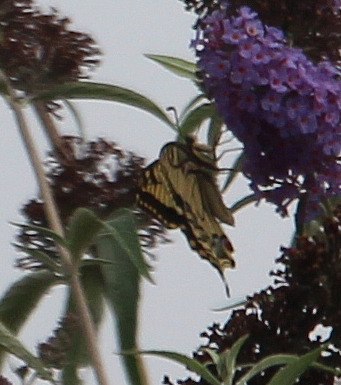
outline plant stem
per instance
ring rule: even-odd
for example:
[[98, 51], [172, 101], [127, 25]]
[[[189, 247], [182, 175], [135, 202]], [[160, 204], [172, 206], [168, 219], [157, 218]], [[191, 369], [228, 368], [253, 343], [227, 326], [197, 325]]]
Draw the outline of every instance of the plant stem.
[[[51, 229], [56, 233], [62, 237], [64, 236], [64, 231], [52, 194], [50, 187], [32, 137], [31, 136], [20, 105], [17, 100], [15, 92], [11, 87], [5, 75], [0, 71], [0, 77], [5, 85], [8, 96], [7, 100], [14, 113], [24, 143], [30, 160], [35, 173], [44, 203], [44, 208], [47, 219]], [[66, 270], [70, 277], [70, 286], [73, 291], [80, 321], [82, 327], [84, 332], [87, 345], [98, 382], [101, 385], [110, 385], [105, 374], [97, 343], [97, 339], [90, 312], [88, 308], [82, 287], [78, 275], [77, 267], [73, 264], [72, 259], [68, 250], [58, 245], [61, 258]]]
[[35, 101], [33, 105], [48, 137], [50, 140], [51, 145], [54, 149], [58, 157], [59, 162], [62, 164], [66, 164], [70, 163], [70, 157], [64, 146], [62, 142], [58, 131], [51, 117], [47, 112], [45, 103], [41, 101]]

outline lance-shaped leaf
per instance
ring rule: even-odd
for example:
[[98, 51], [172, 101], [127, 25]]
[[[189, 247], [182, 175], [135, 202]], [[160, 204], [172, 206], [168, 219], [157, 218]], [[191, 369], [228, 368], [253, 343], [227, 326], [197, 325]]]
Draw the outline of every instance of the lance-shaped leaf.
[[[116, 319], [115, 326], [116, 326], [121, 350], [133, 350], [137, 348], [137, 343], [136, 339], [138, 319], [138, 310], [140, 275], [139, 270], [146, 276], [147, 266], [142, 267], [143, 260], [137, 236], [135, 222], [130, 211], [125, 209], [120, 209], [116, 214], [107, 224], [99, 236], [96, 243], [99, 257], [113, 263], [100, 266], [104, 277], [105, 296]], [[136, 385], [146, 384], [144, 368], [140, 357], [132, 356], [123, 356], [124, 365], [131, 384]]]
[[170, 71], [175, 74], [179, 76], [187, 78], [191, 80], [197, 80], [196, 73], [198, 69], [195, 63], [187, 61], [183, 59], [175, 57], [161, 55], [145, 54], [146, 57], [154, 61]]
[[269, 385], [293, 385], [297, 380], [308, 368], [312, 364], [317, 360], [321, 353], [325, 348], [325, 346], [320, 346], [322, 347], [317, 348], [312, 351], [301, 356], [281, 369], [276, 373], [268, 384]]
[[236, 159], [234, 163], [231, 168], [232, 168], [232, 170], [229, 174], [222, 188], [222, 192], [226, 191], [240, 172], [241, 172], [244, 158], [244, 154], [242, 152]]
[[22, 245], [14, 243], [13, 246], [15, 246], [18, 250], [22, 251], [31, 256], [36, 260], [40, 262], [43, 266], [56, 273], [56, 274], [63, 275], [64, 271], [63, 266], [54, 259], [52, 258], [46, 253], [40, 250], [32, 248], [22, 246]]
[[199, 94], [189, 101], [185, 107], [181, 112], [180, 117], [179, 115], [179, 120], [182, 121], [189, 111], [195, 108], [198, 104], [203, 102], [205, 99], [207, 102], [207, 99], [205, 95], [203, 94]]
[[10, 331], [4, 324], [0, 323], [0, 345], [3, 349], [19, 358], [25, 362], [26, 364], [37, 372], [37, 375], [43, 379], [48, 380], [53, 382], [53, 378], [50, 371], [46, 369], [40, 360], [27, 350], [24, 346]]
[[[139, 241], [135, 219], [130, 210], [126, 209], [121, 209], [116, 211], [113, 217], [103, 223], [104, 228], [100, 236], [111, 235], [115, 240], [125, 252], [137, 269], [139, 273], [153, 283], [153, 280], [150, 274], [149, 267], [145, 261]], [[111, 259], [105, 259], [110, 263]]]
[[[104, 285], [103, 276], [101, 270], [98, 265], [96, 266], [82, 266], [79, 271], [79, 274], [85, 297], [92, 316], [93, 324], [97, 330], [103, 318], [104, 298], [103, 300]], [[88, 365], [91, 363], [84, 338], [81, 328], [78, 328], [71, 338], [70, 345], [71, 347], [65, 360], [66, 364], [63, 369], [63, 373], [62, 374], [65, 384], [71, 385], [75, 385], [79, 383], [79, 380], [77, 376], [77, 370], [81, 367]], [[75, 300], [71, 290], [69, 290], [69, 295], [65, 311], [65, 316], [71, 313], [77, 314], [77, 310]]]
[[74, 82], [64, 83], [49, 90], [42, 92], [33, 99], [36, 100], [47, 100], [80, 99], [86, 99], [103, 100], [121, 103], [135, 107], [136, 107], [150, 113], [161, 120], [175, 130], [175, 126], [161, 108], [156, 105], [152, 100], [140, 94], [128, 89], [113, 85], [108, 84], [80, 81], [78, 82]]
[[241, 199], [236, 202], [230, 207], [230, 211], [233, 213], [237, 212], [237, 211], [246, 206], [252, 203], [257, 201], [258, 199], [255, 194], [251, 194]]
[[189, 370], [197, 374], [203, 378], [208, 384], [215, 385], [221, 385], [219, 379], [214, 376], [205, 365], [195, 359], [179, 353], [169, 351], [155, 350], [148, 350], [146, 351], [141, 351], [137, 353], [139, 354], [152, 355], [166, 358], [176, 362], [185, 366]]
[[52, 230], [48, 228], [34, 225], [23, 224], [17, 223], [12, 223], [13, 225], [29, 230], [31, 230], [40, 234], [44, 236], [52, 239], [58, 244], [61, 246], [66, 247], [67, 245], [66, 240], [58, 234]]
[[214, 148], [218, 144], [222, 129], [224, 125], [224, 121], [222, 117], [217, 113], [213, 115], [210, 121], [208, 129], [207, 137], [207, 141], [208, 145]]
[[[0, 321], [14, 334], [18, 333], [20, 329], [27, 320], [42, 298], [51, 287], [61, 282], [61, 279], [49, 271], [40, 271], [38, 272], [30, 273], [13, 284], [7, 291], [0, 300]], [[0, 361], [2, 360], [4, 351], [0, 350]]]
[[179, 130], [179, 135], [183, 137], [193, 132], [200, 127], [205, 120], [210, 118], [215, 115], [216, 111], [215, 106], [211, 103], [206, 103], [199, 106], [192, 110], [185, 116], [180, 125]]
[[230, 349], [223, 352], [219, 354], [209, 349], [204, 349], [211, 357], [217, 368], [217, 371], [220, 377], [223, 381], [224, 385], [232, 385], [236, 370], [237, 369], [236, 364], [237, 357], [241, 348], [245, 341], [248, 337], [248, 335], [244, 335], [237, 340]]
[[284, 365], [289, 364], [298, 359], [298, 356], [294, 355], [284, 354], [277, 354], [266, 357], [252, 367], [244, 376], [240, 378], [236, 385], [243, 385], [247, 384], [249, 380], [259, 373], [273, 366]]
[[83, 254], [93, 242], [94, 238], [97, 234], [103, 225], [103, 222], [91, 211], [85, 208], [78, 208], [72, 215], [69, 222], [68, 230], [66, 236], [68, 247], [75, 261], [79, 261]]
[[249, 336], [250, 335], [245, 335], [241, 337], [233, 344], [226, 357], [226, 361], [223, 365], [225, 370], [229, 377], [229, 382], [226, 384], [232, 384], [236, 369], [236, 365], [237, 357], [243, 344]]
[[88, 140], [86, 139], [87, 137], [85, 127], [83, 120], [79, 112], [73, 103], [67, 100], [64, 100], [64, 102], [66, 106], [70, 111], [74, 119], [76, 127], [78, 128], [78, 134], [84, 141]]

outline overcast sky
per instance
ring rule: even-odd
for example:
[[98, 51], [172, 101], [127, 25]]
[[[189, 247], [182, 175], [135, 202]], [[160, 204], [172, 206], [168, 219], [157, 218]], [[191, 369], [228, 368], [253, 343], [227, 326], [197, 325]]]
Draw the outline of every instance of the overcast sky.
[[[164, 54], [194, 60], [193, 53], [188, 47], [193, 33], [191, 28], [195, 16], [184, 11], [182, 2], [175, 0], [152, 0], [118, 1], [106, 0], [87, 2], [79, 0], [38, 0], [37, 4], [56, 7], [62, 15], [70, 17], [75, 29], [89, 33], [96, 39], [103, 52], [102, 66], [94, 73], [93, 80], [127, 87], [146, 95], [163, 107], [174, 106], [179, 110], [196, 94], [196, 89], [190, 82], [174, 76], [144, 57], [144, 53]], [[225, 322], [229, 313], [218, 313], [211, 310], [226, 305], [224, 288], [215, 270], [190, 250], [184, 237], [177, 231], [171, 231], [170, 235], [174, 242], [160, 248], [157, 252], [154, 277], [157, 286], [144, 283], [141, 304], [140, 340], [142, 349], [154, 349], [175, 350], [189, 355], [203, 342], [198, 335], [214, 322]], [[226, 228], [236, 250], [237, 269], [228, 273], [232, 300], [238, 299], [266, 286], [270, 281], [268, 273], [279, 254], [280, 245], [289, 245], [292, 228], [292, 219], [282, 220], [269, 205], [263, 204], [258, 208], [251, 207], [243, 210], [236, 215], [236, 229]], [[18, 209], [23, 203], [36, 195], [36, 184], [11, 114], [3, 101], [0, 105], [3, 137], [0, 146], [2, 184], [1, 193], [1, 235], [2, 267], [0, 271], [0, 289], [2, 293], [11, 282], [24, 274], [13, 268], [15, 253], [10, 244], [13, 240], [14, 230], [7, 222], [19, 220]], [[165, 125], [146, 113], [124, 106], [106, 102], [76, 102], [82, 115], [89, 138], [105, 137], [118, 142], [123, 148], [134, 151], [150, 161], [154, 160], [163, 144], [174, 139], [174, 133]], [[23, 331], [22, 336], [29, 347], [34, 350], [37, 342], [45, 340], [55, 326], [54, 321], [62, 307], [63, 290], [59, 287], [46, 297], [30, 323]], [[101, 346], [106, 366], [113, 384], [126, 384], [116, 351], [115, 338], [112, 320], [108, 319], [101, 331]], [[160, 384], [164, 374], [169, 375], [172, 379], [185, 378], [188, 374], [183, 368], [168, 361], [152, 358], [147, 359], [151, 384]], [[248, 194], [247, 184], [240, 181], [224, 199], [228, 205]], [[46, 144], [35, 121], [31, 119], [32, 130], [42, 150]], [[68, 119], [60, 126], [65, 134], [76, 134], [75, 129]], [[84, 375], [87, 385], [94, 383], [88, 370]], [[29, 109], [26, 116], [31, 117]]]

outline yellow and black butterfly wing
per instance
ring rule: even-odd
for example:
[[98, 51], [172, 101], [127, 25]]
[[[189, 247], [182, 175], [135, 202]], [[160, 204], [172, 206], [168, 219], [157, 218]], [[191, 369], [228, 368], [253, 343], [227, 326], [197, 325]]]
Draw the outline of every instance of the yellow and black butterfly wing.
[[[205, 163], [205, 157], [198, 158], [192, 148], [187, 145], [176, 142], [172, 142], [165, 145], [162, 149], [158, 160], [154, 162], [146, 168], [139, 182], [137, 201], [139, 205], [161, 221], [167, 228], [175, 228], [180, 227], [192, 248], [203, 258], [209, 261], [219, 272], [225, 282], [223, 271], [228, 267], [235, 267], [235, 262], [232, 255], [233, 247], [217, 219], [228, 224], [233, 224], [233, 217], [224, 204], [215, 180], [216, 168], [210, 159]], [[226, 283], [227, 293], [228, 288]]]
[[[219, 171], [215, 164], [214, 160], [210, 157], [206, 155], [208, 151], [207, 146], [199, 145], [193, 141], [193, 137], [188, 137], [188, 145], [176, 142], [170, 142], [163, 147], [160, 153], [160, 161], [169, 166], [176, 168], [181, 168], [186, 177], [190, 174], [196, 174], [196, 182], [199, 187], [202, 196], [202, 200], [205, 210], [220, 221], [233, 226], [234, 222], [233, 216], [224, 203], [216, 181], [216, 176]], [[186, 186], [180, 183], [173, 186]]]
[[[227, 267], [234, 267], [235, 263], [232, 254], [233, 250], [232, 246], [215, 217], [208, 208], [208, 203], [204, 200], [207, 196], [202, 194], [202, 187], [198, 180], [199, 170], [196, 164], [189, 160], [180, 167], [175, 166], [182, 161], [183, 154], [178, 148], [175, 143], [173, 146], [169, 145], [161, 152], [159, 161], [162, 171], [161, 175], [168, 190], [169, 194], [173, 195], [174, 199], [178, 208], [178, 213], [184, 216], [185, 220], [181, 228], [185, 234], [191, 247], [198, 252], [200, 256], [206, 259], [222, 272]], [[218, 189], [217, 191], [221, 200]], [[215, 197], [210, 196], [213, 200]]]
[[144, 170], [143, 174], [140, 178], [138, 184], [138, 190], [136, 195], [137, 203], [139, 206], [156, 218], [167, 228], [172, 229], [178, 228], [183, 221], [183, 218], [178, 214], [176, 205], [173, 197], [164, 183], [164, 179], [160, 175], [161, 171], [159, 162], [155, 161]]

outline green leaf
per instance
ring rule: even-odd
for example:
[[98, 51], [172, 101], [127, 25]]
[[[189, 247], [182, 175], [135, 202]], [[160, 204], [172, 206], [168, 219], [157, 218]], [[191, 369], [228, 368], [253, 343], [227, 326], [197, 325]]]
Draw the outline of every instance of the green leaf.
[[139, 273], [153, 283], [154, 283], [149, 271], [149, 267], [146, 263], [142, 252], [137, 232], [135, 218], [129, 209], [118, 209], [110, 219], [104, 222], [104, 228], [100, 235], [101, 236], [109, 235], [115, 238], [115, 240], [125, 252], [138, 270]]
[[15, 336], [6, 328], [4, 324], [0, 323], [0, 346], [8, 352], [23, 360], [27, 365], [36, 371], [39, 377], [46, 380], [53, 382], [53, 378], [50, 371], [46, 369], [40, 360], [27, 350]]
[[40, 250], [22, 246], [22, 245], [14, 243], [13, 246], [14, 246], [19, 250], [24, 252], [28, 254], [48, 268], [51, 271], [61, 275], [64, 273], [62, 265], [58, 263], [52, 258], [47, 254]]
[[196, 64], [176, 57], [167, 56], [161, 55], [145, 54], [146, 57], [154, 61], [178, 76], [187, 78], [191, 80], [197, 80], [196, 73], [198, 70]]
[[247, 301], [244, 296], [242, 298], [230, 300], [228, 301], [228, 305], [220, 308], [215, 308], [211, 310], [214, 311], [219, 312], [223, 311], [227, 311], [235, 308], [240, 306], [244, 306], [247, 302]]
[[230, 211], [233, 213], [237, 212], [237, 211], [246, 206], [252, 203], [257, 201], [258, 199], [255, 194], [251, 194], [247, 196], [234, 203], [230, 208]]
[[140, 354], [153, 355], [170, 359], [180, 364], [185, 365], [188, 370], [194, 372], [200, 376], [211, 385], [221, 385], [221, 382], [209, 371], [205, 365], [194, 359], [182, 354], [174, 352], [158, 350], [150, 350], [146, 351], [142, 351], [138, 353]]
[[221, 355], [215, 351], [209, 348], [202, 348], [201, 350], [205, 352], [209, 355], [211, 359], [214, 364], [214, 365], [218, 366], [221, 359]]
[[189, 101], [188, 103], [182, 111], [179, 117], [179, 120], [182, 121], [189, 111], [193, 109], [196, 105], [204, 101], [205, 99], [207, 102], [207, 99], [205, 95], [203, 94], [199, 94]]
[[248, 333], [238, 339], [232, 346], [231, 349], [227, 350], [226, 352], [222, 353], [222, 358], [220, 365], [217, 366], [218, 373], [221, 373], [221, 377], [224, 381], [224, 385], [232, 385], [234, 376], [236, 371], [236, 360], [241, 348], [245, 341], [249, 337]]
[[91, 211], [85, 208], [79, 208], [75, 210], [70, 219], [67, 233], [66, 238], [68, 244], [68, 248], [70, 251], [75, 261], [79, 261], [84, 253], [93, 242], [94, 238], [97, 234], [103, 225], [103, 222]]
[[103, 264], [103, 265], [108, 264], [113, 264], [113, 262], [111, 261], [106, 260], [99, 258], [88, 258], [86, 259], [82, 259], [81, 262], [81, 266], [97, 266]]
[[28, 274], [13, 284], [4, 294], [0, 300], [0, 321], [14, 333], [17, 333], [42, 298], [51, 287], [62, 282], [63, 281], [51, 272], [46, 270], [41, 271]]
[[217, 145], [219, 140], [224, 122], [223, 118], [220, 115], [216, 114], [211, 118], [209, 125], [207, 137], [207, 144], [213, 148]]
[[222, 188], [222, 192], [226, 191], [240, 172], [241, 172], [244, 158], [244, 153], [242, 152], [236, 159], [234, 163], [231, 168], [232, 168], [232, 170], [229, 174]]
[[283, 354], [275, 354], [277, 355], [272, 355], [265, 358], [256, 364], [251, 366], [253, 367], [242, 377], [240, 379], [236, 384], [237, 385], [245, 385], [254, 376], [270, 367], [274, 366], [281, 365], [289, 364], [298, 359], [299, 358], [295, 355]]
[[67, 366], [63, 369], [62, 374], [62, 379], [61, 384], [66, 385], [82, 385], [83, 383], [78, 376], [78, 374], [77, 370], [75, 366]]
[[210, 118], [215, 115], [216, 111], [215, 106], [210, 103], [206, 103], [197, 107], [189, 112], [184, 118], [180, 125], [179, 130], [179, 136], [185, 136], [190, 133], [194, 132], [205, 120]]
[[[0, 300], [0, 320], [12, 333], [16, 334], [27, 320], [42, 298], [52, 286], [62, 282], [61, 279], [49, 271], [45, 271], [45, 270], [28, 274], [13, 284], [4, 294]], [[0, 362], [3, 358], [3, 351], [0, 351]]]
[[117, 86], [108, 84], [81, 81], [77, 82], [64, 83], [50, 90], [42, 92], [33, 99], [36, 100], [46, 100], [79, 99], [90, 99], [112, 101], [136, 107], [150, 113], [164, 122], [174, 130], [176, 130], [175, 126], [161, 108], [158, 107], [153, 101], [142, 95], [131, 90]]
[[[93, 323], [96, 329], [97, 330], [103, 318], [104, 302], [103, 294], [104, 292], [104, 285], [102, 272], [99, 266], [82, 266], [79, 270], [79, 274], [85, 297], [92, 317]], [[63, 377], [71, 376], [74, 381], [77, 381], [77, 368], [88, 365], [91, 363], [84, 338], [83, 331], [79, 328], [75, 333], [70, 344], [72, 347], [67, 356], [66, 360], [67, 364], [63, 370]], [[77, 314], [77, 308], [72, 291], [69, 288], [69, 296], [68, 298], [64, 316], [70, 313]], [[78, 382], [66, 382], [67, 385], [76, 384]]]
[[40, 234], [44, 236], [52, 239], [58, 244], [64, 247], [68, 246], [67, 245], [65, 239], [53, 231], [51, 229], [39, 226], [33, 225], [23, 224], [11, 222], [12, 225], [26, 229], [31, 230]]
[[317, 360], [321, 353], [325, 348], [325, 346], [320, 346], [322, 347], [317, 348], [312, 351], [301, 356], [297, 359], [287, 365], [283, 368], [282, 368], [276, 373], [268, 384], [269, 385], [293, 385], [300, 376], [302, 374], [306, 371], [309, 366]]
[[[127, 210], [122, 209], [107, 224], [105, 229], [97, 239], [97, 254], [100, 258], [113, 262], [105, 266], [101, 265], [101, 270], [104, 276], [105, 296], [116, 319], [115, 326], [116, 326], [121, 350], [133, 350], [137, 348], [136, 336], [137, 332], [140, 275], [137, 266], [137, 261], [140, 257], [133, 255], [135, 250], [140, 253], [139, 248], [137, 251], [135, 243], [138, 243], [134, 221], [131, 213]], [[132, 356], [123, 356], [123, 360], [127, 374], [132, 385], [141, 385], [146, 384], [146, 379], [143, 364], [140, 357]]]
[[65, 105], [68, 107], [71, 112], [72, 116], [73, 115], [75, 122], [76, 125], [78, 129], [78, 134], [85, 142], [87, 139], [87, 137], [85, 129], [82, 118], [76, 107], [75, 108], [74, 104], [67, 100], [64, 100]]

